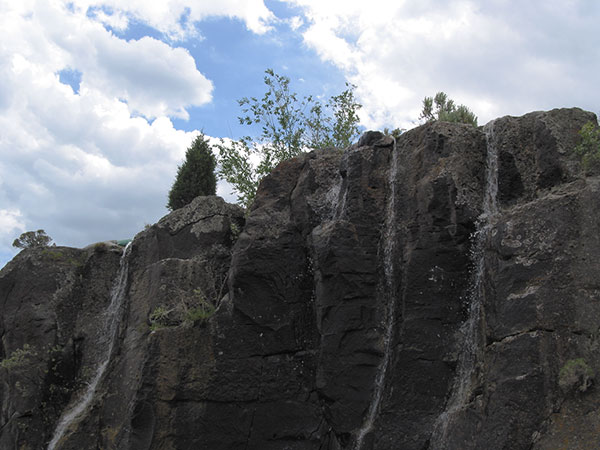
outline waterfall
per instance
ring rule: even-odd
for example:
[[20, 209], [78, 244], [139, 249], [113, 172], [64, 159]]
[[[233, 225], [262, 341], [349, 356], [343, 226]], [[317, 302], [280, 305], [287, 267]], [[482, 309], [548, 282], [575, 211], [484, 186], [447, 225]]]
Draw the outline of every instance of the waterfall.
[[498, 213], [497, 195], [498, 187], [498, 157], [497, 150], [494, 144], [494, 123], [491, 122], [484, 127], [487, 143], [486, 168], [486, 182], [482, 208], [482, 212], [476, 223], [476, 230], [473, 236], [473, 243], [472, 254], [473, 268], [468, 295], [470, 302], [469, 317], [461, 327], [462, 343], [458, 367], [451, 396], [445, 410], [438, 418], [434, 426], [429, 448], [433, 450], [445, 449], [448, 434], [453, 419], [467, 406], [475, 381], [477, 366], [480, 359], [480, 342], [482, 338], [480, 327], [482, 302], [484, 297], [485, 257], [486, 244]]
[[131, 252], [131, 242], [129, 242], [125, 248], [121, 257], [119, 271], [111, 292], [111, 301], [104, 315], [104, 333], [98, 347], [106, 349], [93, 377], [89, 383], [84, 393], [64, 411], [54, 432], [52, 439], [48, 445], [47, 450], [54, 450], [67, 431], [70, 425], [84, 417], [86, 410], [91, 403], [95, 395], [96, 390], [102, 379], [109, 364], [118, 335], [118, 329], [122, 318], [123, 308], [123, 304], [126, 297], [126, 291], [128, 279], [128, 266], [129, 256]]
[[396, 290], [394, 280], [395, 267], [394, 262], [394, 253], [396, 233], [396, 178], [399, 164], [395, 137], [392, 152], [392, 160], [388, 177], [388, 184], [389, 196], [387, 200], [383, 240], [384, 268], [384, 275], [383, 298], [387, 300], [383, 339], [383, 357], [376, 375], [373, 395], [365, 418], [361, 427], [356, 434], [354, 445], [354, 450], [361, 450], [364, 438], [372, 431], [380, 406], [384, 389], [386, 376], [391, 357], [396, 303]]

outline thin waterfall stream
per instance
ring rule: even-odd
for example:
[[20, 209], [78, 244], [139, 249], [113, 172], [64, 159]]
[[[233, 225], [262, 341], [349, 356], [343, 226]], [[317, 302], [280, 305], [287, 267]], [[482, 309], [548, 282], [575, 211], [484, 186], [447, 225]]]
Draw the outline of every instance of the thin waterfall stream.
[[376, 375], [373, 395], [365, 418], [361, 427], [357, 432], [354, 444], [354, 450], [360, 450], [363, 445], [364, 439], [372, 430], [379, 411], [385, 385], [385, 381], [391, 358], [396, 304], [396, 290], [394, 280], [395, 267], [394, 254], [396, 235], [396, 180], [399, 164], [395, 138], [393, 138], [392, 159], [388, 177], [388, 183], [389, 195], [386, 206], [386, 216], [384, 226], [383, 244], [384, 266], [384, 275], [383, 298], [387, 300], [383, 339], [383, 357]]
[[126, 292], [128, 280], [128, 268], [129, 256], [131, 252], [131, 241], [125, 248], [121, 257], [119, 271], [111, 292], [111, 301], [105, 313], [104, 322], [104, 332], [102, 341], [100, 343], [99, 348], [106, 348], [101, 360], [97, 367], [94, 377], [90, 381], [85, 391], [77, 400], [65, 409], [54, 432], [52, 439], [48, 445], [47, 450], [54, 450], [64, 436], [71, 424], [83, 418], [95, 395], [97, 389], [109, 365], [117, 338], [119, 325], [122, 319], [123, 307], [124, 301], [126, 297]]
[[485, 255], [486, 245], [491, 231], [499, 212], [497, 200], [498, 184], [498, 157], [497, 150], [494, 144], [494, 123], [490, 122], [484, 128], [487, 144], [485, 189], [481, 214], [476, 223], [476, 230], [473, 236], [473, 245], [472, 252], [473, 270], [468, 295], [470, 303], [469, 316], [461, 328], [461, 333], [463, 337], [457, 372], [454, 382], [452, 393], [444, 411], [438, 418], [435, 424], [430, 443], [429, 450], [441, 450], [446, 448], [447, 437], [453, 420], [467, 405], [474, 386], [477, 367], [480, 360], [481, 341], [482, 337], [480, 329], [483, 297], [484, 299]]

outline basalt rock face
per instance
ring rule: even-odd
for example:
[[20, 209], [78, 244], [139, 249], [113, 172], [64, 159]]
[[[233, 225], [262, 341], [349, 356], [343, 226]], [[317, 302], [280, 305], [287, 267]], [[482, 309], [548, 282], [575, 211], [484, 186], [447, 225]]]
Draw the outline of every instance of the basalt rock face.
[[[595, 116], [577, 109], [563, 109], [498, 119], [480, 129], [458, 124], [432, 123], [407, 132], [396, 140], [371, 131], [344, 152], [318, 150], [284, 162], [263, 181], [249, 215], [215, 197], [201, 197], [138, 235], [119, 267], [119, 251], [111, 247], [82, 250], [57, 248], [25, 251], [0, 272], [2, 342], [0, 444], [4, 448], [45, 448], [62, 416], [76, 405], [104, 354], [94, 343], [101, 340], [103, 317], [118, 273], [126, 272], [122, 312], [105, 374], [85, 411], [70, 423], [55, 449], [328, 449], [517, 449], [596, 448], [600, 413], [596, 374], [600, 372], [598, 331], [600, 327], [600, 178], [585, 175], [573, 153], [581, 126]], [[492, 194], [498, 207], [484, 214]]]
[[53, 247], [23, 251], [0, 272], [0, 282], [2, 357], [0, 372], [2, 407], [0, 422], [0, 448], [41, 449], [51, 436], [57, 417], [68, 401], [71, 392], [79, 390], [98, 352], [95, 344], [101, 331], [97, 318], [101, 317], [108, 304], [112, 282], [119, 264], [120, 250], [103, 246], [88, 251], [61, 247]]

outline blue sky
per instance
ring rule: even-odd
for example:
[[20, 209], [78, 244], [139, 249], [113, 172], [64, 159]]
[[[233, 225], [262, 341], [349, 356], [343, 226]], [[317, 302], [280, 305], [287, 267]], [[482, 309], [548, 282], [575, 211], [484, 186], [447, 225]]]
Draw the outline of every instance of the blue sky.
[[[248, 132], [238, 124], [238, 98], [264, 94], [263, 75], [267, 67], [289, 77], [296, 92], [328, 97], [344, 90], [346, 81], [356, 85], [362, 126], [369, 129], [417, 126], [422, 97], [444, 90], [452, 98], [471, 107], [482, 124], [498, 116], [573, 105], [597, 112], [600, 98], [597, 82], [600, 65], [600, 3], [594, 0], [475, 1], [295, 0], [165, 0], [157, 3], [144, 0], [25, 0], [18, 2], [0, 2], [0, 141], [0, 268], [17, 252], [10, 244], [22, 231], [44, 229], [58, 245], [83, 246], [97, 241], [130, 237], [168, 212], [165, 207], [168, 191], [187, 147], [200, 129], [212, 138], [237, 137]], [[220, 182], [218, 193], [233, 202], [229, 187]]]

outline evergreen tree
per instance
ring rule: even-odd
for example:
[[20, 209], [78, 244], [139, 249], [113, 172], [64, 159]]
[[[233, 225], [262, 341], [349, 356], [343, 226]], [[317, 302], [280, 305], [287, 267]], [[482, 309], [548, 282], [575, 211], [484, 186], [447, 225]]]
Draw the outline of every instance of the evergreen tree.
[[215, 195], [216, 191], [216, 180], [215, 171], [216, 161], [207, 141], [202, 133], [196, 137], [191, 146], [187, 149], [185, 160], [181, 166], [179, 166], [177, 175], [169, 194], [169, 198], [167, 206], [171, 211], [182, 207], [188, 204], [196, 197], [202, 195]]

